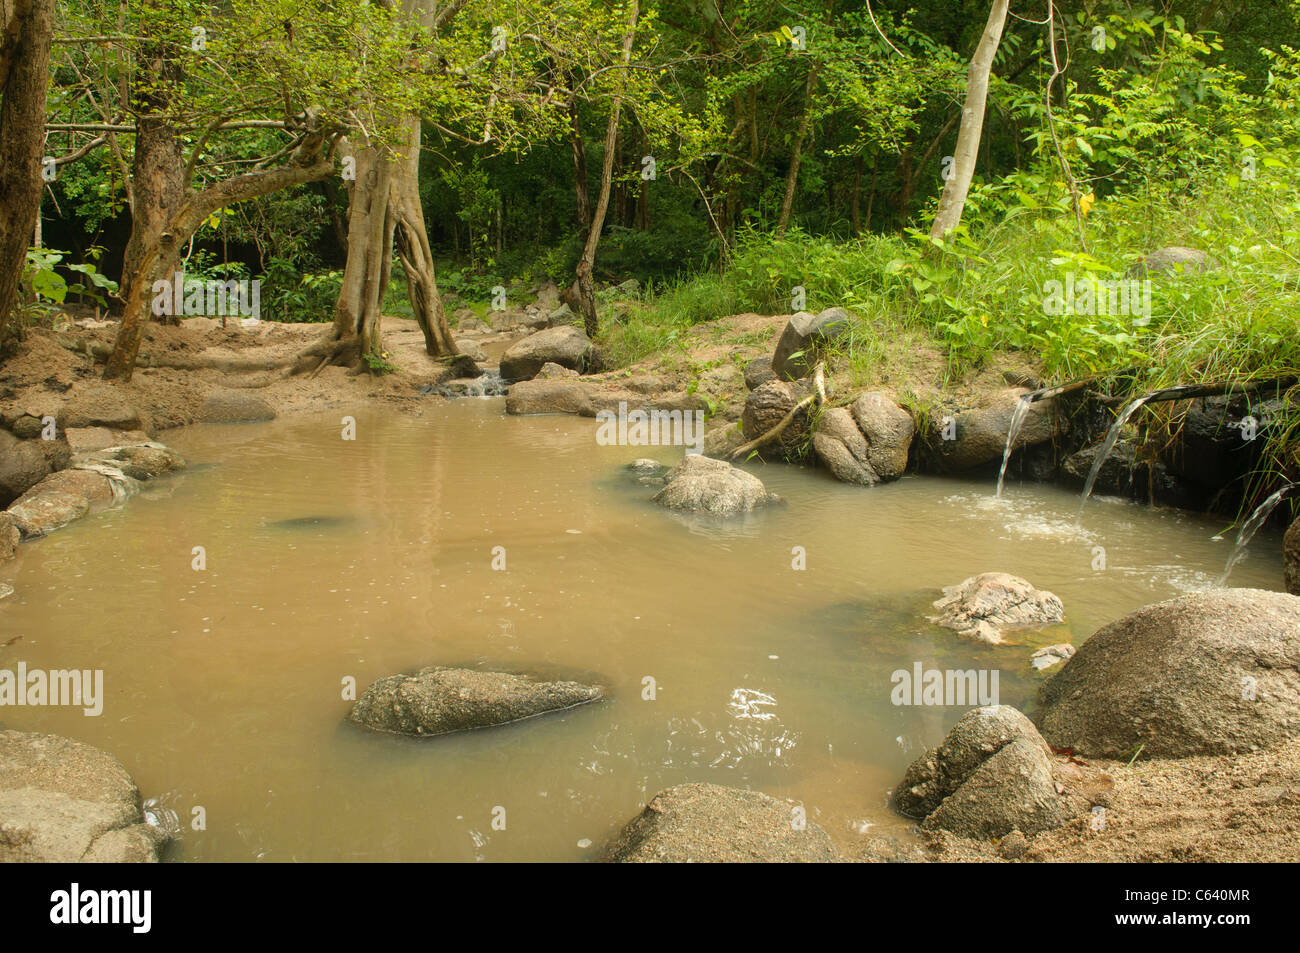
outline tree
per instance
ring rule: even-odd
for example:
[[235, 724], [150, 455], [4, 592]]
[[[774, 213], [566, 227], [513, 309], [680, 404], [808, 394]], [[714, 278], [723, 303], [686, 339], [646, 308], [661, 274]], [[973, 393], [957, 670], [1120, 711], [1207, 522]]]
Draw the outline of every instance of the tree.
[[18, 284], [38, 215], [42, 190], [41, 159], [53, 22], [54, 0], [0, 0], [0, 171], [0, 282], [0, 342], [4, 337], [8, 319], [17, 299]]
[[1008, 14], [1009, 0], [993, 0], [987, 24], [972, 57], [951, 176], [946, 181], [930, 234], [931, 238], [941, 239], [960, 224], [979, 150], [991, 70]]

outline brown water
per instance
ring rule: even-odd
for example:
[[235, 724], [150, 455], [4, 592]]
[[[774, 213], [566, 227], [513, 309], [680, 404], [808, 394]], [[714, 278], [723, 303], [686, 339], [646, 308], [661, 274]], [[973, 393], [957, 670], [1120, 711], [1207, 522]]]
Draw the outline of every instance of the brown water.
[[[864, 833], [905, 835], [907, 823], [889, 812], [886, 793], [923, 746], [936, 744], [965, 708], [895, 707], [889, 674], [912, 666], [999, 669], [1001, 702], [1028, 705], [1037, 681], [1025, 668], [1031, 646], [1087, 637], [1097, 627], [1141, 605], [1214, 582], [1232, 546], [1221, 525], [1193, 515], [1097, 499], [1074, 528], [1079, 496], [1057, 489], [1013, 484], [995, 501], [992, 483], [913, 478], [868, 490], [836, 483], [818, 471], [776, 466], [755, 470], [789, 503], [725, 528], [683, 520], [648, 503], [652, 490], [624, 478], [621, 465], [639, 456], [676, 460], [672, 448], [598, 447], [594, 421], [567, 417], [513, 418], [493, 398], [431, 406], [421, 418], [357, 411], [357, 440], [341, 440], [341, 412], [235, 427], [198, 427], [166, 435], [194, 468], [32, 545], [0, 571], [17, 593], [0, 604], [0, 639], [23, 638], [0, 652], [0, 667], [103, 668], [107, 700], [100, 718], [67, 709], [0, 709], [6, 727], [62, 733], [109, 750], [124, 762], [160, 815], [174, 810], [185, 827], [175, 857], [193, 860], [578, 860], [587, 858], [656, 791], [682, 781], [714, 781], [795, 799], [844, 846]], [[611, 690], [604, 703], [503, 728], [421, 740], [367, 733], [345, 721], [344, 677], [359, 683], [431, 664], [464, 664], [598, 679]], [[989, 569], [1020, 574], [1064, 599], [1067, 625], [997, 650], [967, 643], [922, 618], [941, 587]], [[1281, 588], [1279, 539], [1266, 532], [1232, 573], [1234, 585]], [[206, 547], [207, 571], [191, 569], [193, 547]], [[189, 829], [195, 805], [206, 811], [206, 831]], [[791, 569], [795, 546], [806, 548], [806, 571]], [[496, 546], [505, 547], [506, 571], [491, 569]], [[645, 678], [655, 679], [657, 698], [642, 700]], [[505, 831], [492, 828], [495, 808], [505, 808]]]

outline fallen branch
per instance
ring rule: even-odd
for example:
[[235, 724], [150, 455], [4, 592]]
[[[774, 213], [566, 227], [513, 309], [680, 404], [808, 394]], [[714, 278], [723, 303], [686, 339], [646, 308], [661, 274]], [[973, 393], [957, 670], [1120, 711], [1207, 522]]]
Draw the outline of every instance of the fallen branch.
[[825, 368], [824, 362], [818, 362], [814, 372], [814, 390], [798, 402], [774, 427], [764, 434], [732, 451], [729, 458], [733, 460], [746, 455], [778, 438], [790, 425], [799, 413], [815, 402], [819, 407], [827, 401], [824, 372]]

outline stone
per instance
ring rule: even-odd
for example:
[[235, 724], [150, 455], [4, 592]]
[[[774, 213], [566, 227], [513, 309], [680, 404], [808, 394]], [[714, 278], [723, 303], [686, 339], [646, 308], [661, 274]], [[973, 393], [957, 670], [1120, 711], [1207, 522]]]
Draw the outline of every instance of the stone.
[[1146, 274], [1173, 275], [1198, 273], [1212, 269], [1216, 265], [1207, 253], [1201, 250], [1182, 246], [1168, 246], [1149, 253], [1145, 258], [1130, 269], [1130, 275], [1140, 276]]
[[546, 363], [555, 363], [568, 368], [581, 371], [591, 343], [582, 329], [574, 326], [565, 325], [539, 331], [511, 345], [502, 356], [500, 364], [500, 375], [508, 381], [513, 382], [531, 379]]
[[[776, 427], [801, 399], [801, 391], [796, 385], [787, 381], [773, 380], [748, 393], [741, 416], [742, 430], [747, 441], [755, 440]], [[799, 411], [779, 437], [760, 448], [758, 452], [762, 457], [793, 462], [803, 459], [811, 445], [809, 407]]]
[[455, 344], [459, 352], [475, 362], [484, 362], [488, 360], [486, 352], [480, 344], [468, 338], [456, 338]]
[[90, 504], [86, 498], [76, 494], [50, 490], [9, 507], [8, 512], [20, 530], [24, 539], [40, 537], [61, 528], [71, 522], [84, 516], [89, 512]]
[[434, 666], [412, 675], [394, 675], [379, 680], [368, 687], [351, 710], [351, 721], [374, 730], [410, 735], [429, 736], [512, 723], [542, 714], [565, 710], [600, 700], [606, 694], [601, 687], [570, 681], [540, 681], [516, 674]]
[[790, 318], [779, 339], [771, 363], [772, 370], [778, 379], [797, 379], [807, 376], [824, 356], [833, 341], [852, 329], [852, 316], [845, 308], [831, 307], [815, 315], [808, 312], [799, 312]]
[[510, 385], [506, 392], [506, 413], [516, 415], [563, 413], [590, 416], [586, 412], [590, 406], [590, 397], [586, 386], [580, 381], [562, 380], [535, 380], [523, 381]]
[[631, 863], [672, 863], [705, 862], [713, 863], [794, 862], [826, 863], [840, 860], [826, 832], [810, 820], [796, 824], [796, 805], [756, 792], [703, 783], [692, 783], [675, 786], [658, 793], [635, 818], [603, 848], [602, 859], [608, 862]]
[[665, 485], [651, 500], [666, 508], [723, 517], [727, 517], [749, 512], [758, 507], [779, 500], [774, 494], [769, 493], [758, 478], [723, 461], [699, 455], [688, 455], [664, 476]]
[[1300, 595], [1300, 517], [1291, 524], [1284, 537], [1283, 547], [1284, 569], [1284, 576], [1286, 591], [1293, 595]]
[[65, 405], [59, 419], [62, 426], [68, 428], [103, 426], [117, 429], [130, 430], [143, 426], [140, 413], [123, 394], [110, 385], [95, 385], [84, 389], [77, 390]]
[[267, 421], [276, 418], [276, 412], [264, 399], [254, 394], [240, 391], [217, 391], [208, 395], [201, 406], [197, 416], [198, 422], [209, 423], [234, 423]]
[[156, 862], [169, 836], [145, 822], [137, 787], [121, 763], [108, 754], [90, 746], [56, 735], [0, 730], [0, 862], [70, 863], [75, 862]]
[[1293, 737], [1300, 722], [1300, 596], [1252, 589], [1218, 589], [1192, 593], [1135, 611], [1094, 633], [1059, 671], [1040, 686], [1038, 723], [1045, 737], [1057, 748], [1067, 747], [1087, 757], [1127, 759], [1141, 746], [1145, 757], [1180, 757], [1274, 747]]
[[956, 586], [944, 587], [943, 597], [932, 604], [939, 612], [930, 621], [966, 636], [991, 644], [999, 644], [1004, 641], [1003, 633], [1008, 630], [1029, 628], [1062, 622], [1064, 615], [1062, 601], [1051, 592], [1037, 589], [1022, 578], [995, 572], [970, 577]]
[[0, 506], [6, 506], [36, 484], [51, 472], [51, 467], [37, 440], [23, 440], [4, 430], [0, 430]]

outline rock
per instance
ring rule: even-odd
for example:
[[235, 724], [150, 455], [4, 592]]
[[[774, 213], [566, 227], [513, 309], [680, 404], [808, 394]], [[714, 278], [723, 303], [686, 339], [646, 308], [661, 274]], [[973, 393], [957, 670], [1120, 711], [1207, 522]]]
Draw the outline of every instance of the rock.
[[442, 384], [457, 379], [475, 379], [483, 375], [483, 371], [477, 364], [473, 357], [466, 353], [460, 353], [438, 359], [442, 369], [439, 380]]
[[1130, 274], [1139, 276], [1150, 273], [1161, 274], [1191, 274], [1212, 269], [1215, 264], [1208, 254], [1201, 250], [1180, 246], [1168, 246], [1152, 252], [1130, 269]]
[[[795, 384], [787, 381], [773, 380], [748, 393], [742, 413], [742, 429], [746, 440], [755, 440], [779, 424], [801, 398], [801, 392]], [[794, 462], [805, 457], [810, 444], [808, 408], [804, 408], [795, 417], [780, 437], [759, 449], [760, 456]]]
[[744, 380], [746, 387], [750, 390], [754, 390], [763, 384], [776, 379], [776, 375], [772, 367], [772, 362], [770, 358], [765, 357], [749, 361], [744, 368]]
[[548, 311], [546, 315], [547, 326], [556, 326], [570, 324], [576, 316], [567, 304], [562, 303]]
[[1001, 705], [974, 709], [958, 720], [939, 747], [928, 751], [909, 767], [895, 794], [895, 804], [902, 813], [922, 819], [923, 830], [946, 830], [963, 837], [990, 839], [1005, 837], [1015, 830], [1030, 835], [1063, 826], [1066, 808], [1058, 795], [1053, 776], [1050, 750], [1029, 719], [1012, 707]]
[[564, 710], [599, 700], [606, 694], [601, 687], [569, 681], [540, 681], [514, 674], [435, 666], [424, 669], [414, 675], [394, 675], [378, 680], [366, 689], [351, 711], [351, 720], [370, 729], [412, 735], [428, 736], [511, 723], [545, 713]]
[[115, 447], [90, 456], [87, 462], [100, 462], [115, 466], [128, 477], [143, 481], [150, 480], [166, 473], [185, 469], [187, 465], [185, 460], [173, 450], [161, 444], [151, 442], [143, 444]]
[[477, 317], [473, 309], [463, 308], [454, 312], [455, 324], [456, 331], [461, 334], [478, 333], [483, 333], [490, 330], [489, 326]]
[[511, 382], [531, 379], [546, 363], [555, 363], [574, 370], [582, 370], [585, 358], [592, 345], [582, 328], [565, 325], [540, 331], [513, 344], [503, 355], [500, 362], [500, 373], [503, 378]]
[[42, 536], [61, 528], [71, 522], [84, 516], [89, 512], [90, 504], [86, 498], [79, 495], [58, 491], [49, 491], [10, 506], [8, 512], [20, 530], [23, 538], [28, 539]]
[[1076, 650], [1074, 646], [1067, 643], [1060, 643], [1041, 648], [1033, 652], [1030, 657], [1030, 664], [1037, 671], [1041, 671], [1067, 661], [1075, 654]]
[[866, 440], [867, 450], [866, 461], [881, 481], [889, 481], [901, 477], [906, 471], [915, 425], [911, 415], [883, 392], [869, 392], [857, 398], [850, 410], [854, 421]]
[[778, 800], [765, 794], [704, 783], [688, 783], [662, 790], [603, 850], [602, 859], [608, 862], [631, 863], [736, 862], [832, 862], [839, 859], [826, 832], [810, 820], [798, 824], [797, 805]]
[[560, 302], [560, 293], [558, 287], [553, 279], [548, 279], [538, 290], [535, 303], [538, 309], [544, 312], [550, 312], [557, 308]]
[[52, 440], [41, 439], [29, 441], [36, 445], [44, 458], [51, 472], [66, 468], [71, 463], [72, 451], [64, 436], [60, 436]]
[[1027, 628], [1062, 622], [1064, 615], [1061, 600], [1050, 592], [1036, 589], [1024, 579], [995, 571], [971, 577], [956, 586], [943, 587], [944, 597], [934, 602], [933, 606], [940, 611], [930, 621], [969, 637], [992, 644], [1003, 643], [1003, 630]]
[[702, 449], [703, 454], [712, 458], [729, 459], [732, 453], [746, 442], [741, 426], [737, 423], [725, 422], [721, 425], [706, 429]]
[[821, 413], [812, 440], [812, 446], [817, 457], [839, 481], [873, 487], [881, 479], [868, 462], [868, 444], [849, 410], [842, 408], [831, 408]]
[[770, 494], [758, 478], [723, 461], [699, 455], [688, 455], [664, 476], [665, 486], [651, 500], [667, 508], [724, 517], [751, 511], [758, 506], [777, 501], [775, 494]]
[[454, 342], [459, 352], [475, 362], [483, 362], [487, 361], [487, 354], [480, 344], [472, 340], [465, 338], [457, 338]]
[[[0, 583], [0, 600], [1, 600], [14, 594], [14, 590], [11, 585], [4, 583]], [[1, 555], [0, 558], [4, 558]]]
[[778, 379], [797, 379], [807, 376], [819, 361], [824, 357], [829, 344], [834, 340], [851, 329], [852, 316], [843, 308], [831, 307], [814, 316], [808, 312], [799, 312], [791, 317], [778, 341], [771, 363], [773, 371]]
[[[1093, 492], [1099, 495], [1128, 496], [1140, 485], [1144, 484], [1147, 467], [1138, 463], [1136, 446], [1132, 441], [1121, 439], [1115, 445], [1100, 469]], [[1101, 442], [1078, 451], [1067, 458], [1062, 465], [1063, 482], [1079, 488], [1083, 487], [1101, 449]]]
[[1161, 433], [1169, 438], [1160, 442], [1160, 457], [1172, 473], [1200, 487], [1212, 494], [1252, 473], [1256, 468], [1266, 440], [1245, 440], [1240, 425], [1242, 418], [1253, 411], [1260, 415], [1260, 409], [1251, 407], [1242, 395], [1214, 396], [1170, 404], [1171, 416], [1168, 428]]
[[999, 845], [999, 853], [1006, 860], [1017, 860], [1023, 858], [1028, 848], [1028, 841], [1024, 834], [1018, 830], [1013, 830], [1002, 839]]
[[21, 505], [49, 492], [60, 492], [84, 498], [91, 505], [106, 505], [114, 501], [114, 489], [109, 479], [102, 474], [91, 470], [77, 469], [66, 469], [49, 475], [29, 490], [15, 502], [15, 506]]
[[101, 750], [60, 736], [16, 731], [0, 731], [0, 862], [157, 862], [159, 849], [169, 839], [163, 831], [145, 823], [138, 788], [120, 762]]
[[6, 512], [0, 512], [0, 562], [14, 557], [16, 548], [21, 539], [21, 531], [14, 517]]
[[506, 413], [516, 415], [563, 413], [590, 416], [586, 412], [590, 406], [590, 399], [587, 388], [582, 382], [571, 380], [529, 380], [512, 384], [506, 391]]
[[10, 428], [14, 435], [22, 439], [33, 439], [39, 437], [44, 428], [39, 417], [28, 414], [19, 415], [11, 424]]
[[264, 399], [254, 394], [238, 391], [220, 391], [209, 394], [201, 406], [196, 419], [204, 423], [230, 423], [266, 421], [276, 418], [276, 412]]
[[109, 385], [100, 385], [77, 391], [64, 407], [59, 419], [63, 427], [70, 428], [101, 426], [126, 430], [142, 427], [141, 413], [119, 392]]
[[1283, 549], [1285, 586], [1288, 593], [1295, 595], [1300, 595], [1300, 517], [1289, 528], [1284, 536]]
[[20, 439], [7, 431], [0, 430], [0, 506], [6, 506], [24, 493], [51, 472], [51, 467], [39, 445], [41, 441]]
[[565, 367], [553, 362], [549, 362], [544, 364], [533, 379], [536, 380], [550, 380], [570, 378], [576, 378], [580, 376], [579, 372], [570, 368]]
[[640, 458], [628, 464], [625, 469], [634, 475], [640, 477], [660, 477], [669, 469], [666, 465], [649, 458]]
[[1300, 596], [1251, 589], [1220, 589], [1194, 593], [1138, 610], [1094, 633], [1062, 669], [1040, 687], [1039, 726], [1050, 743], [1093, 757], [1128, 758], [1142, 744], [1144, 756], [1167, 757], [1228, 753], [1274, 746], [1294, 736], [1300, 721]]
[[105, 427], [86, 427], [84, 428], [70, 428], [65, 431], [65, 436], [72, 453], [86, 453], [113, 446], [119, 442], [116, 438], [113, 431]]
[[524, 311], [513, 310], [497, 311], [492, 312], [491, 319], [492, 329], [500, 331], [511, 331], [525, 329], [537, 330], [547, 326], [547, 316], [533, 307]]
[[[1001, 460], [1005, 449], [1009, 429], [1020, 395], [1030, 392], [1023, 388], [1010, 388], [997, 391], [981, 406], [955, 415], [948, 422], [941, 416], [932, 421], [930, 440], [934, 461], [940, 470], [949, 471], [963, 470]], [[1032, 403], [1015, 442], [1014, 451], [1047, 441], [1064, 432], [1065, 422], [1055, 420], [1053, 399], [1049, 398]]]

